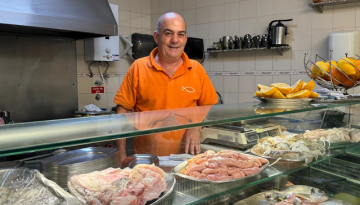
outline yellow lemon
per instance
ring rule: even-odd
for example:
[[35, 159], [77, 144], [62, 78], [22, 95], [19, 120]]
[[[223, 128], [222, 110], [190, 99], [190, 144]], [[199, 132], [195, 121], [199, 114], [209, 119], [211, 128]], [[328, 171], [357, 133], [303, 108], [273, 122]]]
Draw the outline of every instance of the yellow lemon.
[[290, 86], [285, 83], [273, 83], [275, 84], [271, 84], [270, 87], [276, 87], [281, 93], [287, 95], [285, 94], [290, 94], [290, 93], [292, 89]]
[[272, 98], [287, 98], [278, 90], [276, 90], [272, 96]]
[[[353, 63], [352, 64], [356, 61], [355, 60], [354, 58], [344, 58], [339, 60], [337, 66], [338, 64], [338, 66], [341, 70], [342, 71], [347, 75], [355, 75], [356, 73], [355, 68], [349, 63]], [[348, 61], [350, 62], [347, 62]]]
[[259, 91], [255, 91], [255, 93], [254, 93], [256, 97], [260, 97], [259, 98], [263, 97], [263, 94], [260, 92]]
[[264, 88], [269, 87], [261, 84], [258, 84], [257, 86], [258, 90], [261, 90], [261, 88], [266, 87]]
[[326, 63], [322, 61], [319, 61], [314, 64], [316, 65], [312, 65], [311, 68], [312, 74], [311, 72], [311, 76], [313, 79], [317, 78], [313, 75], [315, 75], [321, 78], [322, 77], [324, 77], [326, 72], [328, 73], [329, 71], [329, 64]]
[[311, 91], [307, 90], [302, 90], [300, 91], [286, 95], [287, 98], [306, 98], [310, 96], [311, 95]]
[[315, 92], [310, 91], [312, 92], [311, 93], [310, 98], [318, 98], [319, 96], [319, 94]]
[[309, 83], [303, 82], [302, 89], [302, 90], [307, 89], [311, 91], [313, 90], [315, 86], [315, 82], [312, 80], [311, 79]]
[[260, 92], [265, 96], [267, 97], [271, 97], [277, 89], [274, 87], [265, 87], [261, 88]]
[[291, 93], [295, 93], [301, 90], [302, 88], [303, 82], [301, 79], [299, 80], [291, 87], [293, 89], [289, 92]]

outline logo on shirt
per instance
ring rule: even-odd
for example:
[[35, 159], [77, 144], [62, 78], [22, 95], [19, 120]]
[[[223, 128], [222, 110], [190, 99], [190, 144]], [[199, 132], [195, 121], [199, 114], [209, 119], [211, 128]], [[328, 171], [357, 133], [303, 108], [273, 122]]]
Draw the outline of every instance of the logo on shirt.
[[182, 86], [182, 91], [184, 91], [184, 90], [190, 93], [194, 93], [195, 91], [195, 89], [189, 86], [186, 87]]

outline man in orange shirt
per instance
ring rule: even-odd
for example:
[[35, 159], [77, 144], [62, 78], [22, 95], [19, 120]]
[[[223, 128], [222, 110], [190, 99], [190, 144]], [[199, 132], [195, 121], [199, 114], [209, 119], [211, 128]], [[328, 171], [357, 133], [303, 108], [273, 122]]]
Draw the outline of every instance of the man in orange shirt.
[[[135, 112], [168, 109], [191, 107], [216, 104], [218, 100], [215, 90], [202, 66], [197, 62], [189, 59], [183, 51], [187, 41], [186, 26], [184, 19], [177, 13], [171, 12], [165, 14], [159, 18], [157, 29], [154, 33], [154, 38], [159, 47], [151, 52], [150, 56], [136, 60], [129, 69], [127, 74], [115, 97], [114, 101], [117, 105], [116, 114], [131, 112], [133, 108]], [[192, 129], [174, 131], [152, 135], [138, 137], [134, 139], [134, 147], [135, 153], [141, 153], [154, 154], [158, 156], [181, 153], [183, 141], [186, 154], [189, 152], [192, 154], [200, 152], [200, 128], [190, 128]], [[117, 141], [117, 147], [119, 151], [120, 162], [126, 158], [125, 139], [121, 139]], [[164, 152], [161, 148], [165, 146], [173, 147]], [[171, 115], [171, 119], [175, 119]]]

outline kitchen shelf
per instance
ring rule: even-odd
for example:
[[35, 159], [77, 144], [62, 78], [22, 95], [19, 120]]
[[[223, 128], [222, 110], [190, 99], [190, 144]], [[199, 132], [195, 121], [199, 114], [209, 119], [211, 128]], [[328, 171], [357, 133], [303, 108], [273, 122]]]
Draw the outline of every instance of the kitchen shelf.
[[360, 2], [360, 0], [331, 0], [327, 1], [313, 3], [309, 3], [309, 6], [312, 7], [317, 7], [320, 13], [323, 13], [323, 7], [325, 6], [329, 6], [345, 4], [352, 3]]
[[266, 48], [268, 47], [256, 48], [235, 49], [217, 50], [209, 50], [205, 52], [212, 54], [216, 59], [218, 57], [218, 53], [238, 52], [255, 51], [261, 51], [276, 50], [282, 57], [285, 48], [286, 49], [291, 49], [291, 46], [283, 46], [279, 47], [274, 47]]

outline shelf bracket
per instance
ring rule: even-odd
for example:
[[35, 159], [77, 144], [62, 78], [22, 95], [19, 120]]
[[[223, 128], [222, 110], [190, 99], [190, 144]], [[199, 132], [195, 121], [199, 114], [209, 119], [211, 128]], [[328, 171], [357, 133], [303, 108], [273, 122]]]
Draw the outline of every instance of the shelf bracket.
[[323, 5], [317, 5], [317, 7], [320, 13], [323, 13]]
[[280, 48], [282, 49], [276, 49], [278, 53], [282, 56], [283, 56], [283, 53], [284, 49]]
[[218, 57], [218, 53], [210, 53], [216, 60]]
[[133, 44], [131, 42], [131, 34], [130, 36], [120, 35], [119, 34], [120, 39], [124, 41], [126, 44], [126, 48], [121, 52], [120, 57], [121, 58], [125, 57], [127, 54], [133, 61], [134, 59], [132, 57], [132, 50], [131, 50], [133, 46]]

